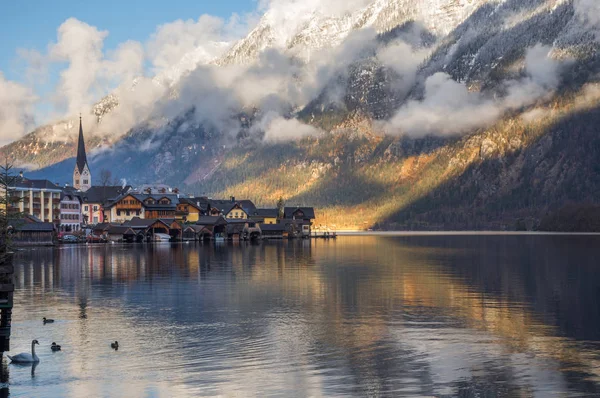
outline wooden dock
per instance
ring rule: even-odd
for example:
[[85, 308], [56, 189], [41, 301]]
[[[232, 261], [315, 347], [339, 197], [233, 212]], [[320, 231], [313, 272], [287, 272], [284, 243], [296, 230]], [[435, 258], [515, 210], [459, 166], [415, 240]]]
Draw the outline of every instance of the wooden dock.
[[0, 265], [0, 352], [10, 351], [11, 320], [12, 316], [13, 301], [14, 283], [13, 279], [14, 273], [14, 268], [12, 264], [12, 253], [7, 253], [0, 257]]
[[338, 234], [334, 231], [313, 231], [310, 236], [311, 238], [320, 239], [336, 239]]

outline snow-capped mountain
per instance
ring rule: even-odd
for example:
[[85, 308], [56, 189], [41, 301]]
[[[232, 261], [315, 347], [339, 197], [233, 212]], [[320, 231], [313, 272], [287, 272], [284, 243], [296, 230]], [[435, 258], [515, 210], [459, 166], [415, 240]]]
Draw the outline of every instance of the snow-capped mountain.
[[433, 0], [425, 1], [403, 0], [377, 0], [357, 10], [349, 10], [341, 15], [333, 15], [327, 12], [326, 1], [324, 6], [300, 15], [295, 8], [286, 12], [268, 11], [248, 36], [237, 43], [218, 60], [218, 64], [242, 64], [252, 62], [264, 50], [270, 48], [282, 49], [303, 59], [308, 59], [313, 52], [324, 48], [337, 46], [353, 31], [365, 28], [372, 28], [379, 33], [383, 33], [410, 21], [419, 21], [432, 33], [442, 36], [446, 35], [488, 0]]
[[[166, 88], [147, 118], [121, 134], [93, 141], [98, 155], [91, 159], [92, 168], [111, 168], [114, 174], [127, 174], [128, 181], [186, 184], [193, 190], [214, 194], [234, 194], [229, 186], [243, 187], [255, 196], [293, 180], [289, 198], [325, 206], [329, 203], [352, 206], [375, 200], [383, 208], [390, 205], [384, 199], [393, 194], [399, 203], [414, 192], [411, 183], [448, 184], [446, 193], [468, 192], [471, 199], [504, 206], [505, 197], [518, 212], [531, 205], [538, 214], [568, 197], [576, 201], [593, 197], [599, 186], [593, 126], [598, 98], [595, 85], [600, 75], [600, 27], [591, 16], [599, 4], [586, 0], [356, 0], [353, 7], [327, 7], [331, 3], [308, 0], [285, 8], [271, 7], [248, 35], [236, 43], [221, 43], [220, 56], [209, 56], [201, 49], [190, 53], [152, 83]], [[50, 172], [70, 174], [69, 147], [59, 150], [55, 128], [42, 128], [2, 150], [17, 153], [21, 163], [43, 168], [57, 163]], [[295, 138], [311, 135], [317, 138], [283, 144], [262, 141], [273, 123]], [[102, 122], [123, 100], [109, 95], [94, 107], [94, 115]], [[355, 193], [351, 187], [365, 185], [371, 189]], [[393, 173], [384, 181], [374, 170]], [[321, 187], [311, 194], [297, 187]], [[449, 198], [461, 206], [459, 193]], [[435, 191], [436, 201], [448, 194]], [[305, 170], [309, 182], [298, 179]], [[352, 192], [340, 200], [338, 192]], [[536, 198], [536, 192], [544, 192], [544, 199]], [[535, 192], [526, 187], [542, 185]], [[417, 191], [426, 199], [428, 190]]]

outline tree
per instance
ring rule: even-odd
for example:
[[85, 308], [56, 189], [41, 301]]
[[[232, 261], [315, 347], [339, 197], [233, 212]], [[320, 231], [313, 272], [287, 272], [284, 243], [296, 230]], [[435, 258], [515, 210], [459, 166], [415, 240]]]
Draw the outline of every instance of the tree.
[[106, 169], [102, 169], [100, 173], [100, 179], [101, 185], [105, 187], [106, 186], [110, 185], [112, 177], [112, 173], [111, 171]]
[[12, 174], [13, 165], [6, 159], [4, 164], [0, 166], [0, 251], [0, 264], [4, 263], [7, 255], [10, 250], [11, 243], [10, 238], [10, 228], [14, 226], [14, 221], [22, 218], [22, 215], [15, 206], [18, 200], [11, 197], [10, 187], [15, 185], [18, 178]]
[[277, 203], [278, 217], [279, 219], [283, 219], [284, 217], [284, 208], [285, 204], [284, 200], [282, 196], [280, 196]]

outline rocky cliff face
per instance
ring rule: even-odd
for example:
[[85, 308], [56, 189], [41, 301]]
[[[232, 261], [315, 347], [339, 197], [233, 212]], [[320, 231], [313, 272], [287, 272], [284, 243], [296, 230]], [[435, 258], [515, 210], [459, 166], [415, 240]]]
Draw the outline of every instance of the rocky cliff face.
[[[219, 65], [252, 65], [263, 51], [271, 48], [295, 58], [301, 66], [319, 51], [346, 45], [349, 35], [367, 27], [376, 31], [375, 42], [330, 76], [323, 88], [301, 106], [290, 103], [283, 117], [294, 118], [319, 129], [317, 134], [294, 142], [274, 143], [261, 142], [264, 113], [258, 106], [231, 110], [230, 122], [236, 127], [225, 132], [203, 119], [204, 110], [178, 102], [178, 116], [147, 121], [116, 139], [95, 136], [88, 144], [97, 148], [112, 147], [92, 157], [92, 168], [108, 168], [132, 182], [167, 182], [202, 194], [247, 196], [265, 204], [273, 204], [282, 195], [291, 203], [315, 204], [325, 209], [321, 217], [328, 219], [345, 217], [348, 228], [381, 225], [397, 228], [511, 228], [519, 218], [533, 226], [547, 211], [567, 201], [597, 201], [600, 171], [597, 136], [598, 100], [596, 82], [600, 69], [599, 42], [594, 28], [581, 14], [581, 1], [557, 0], [431, 0], [420, 2], [405, 0], [376, 0], [363, 7], [333, 15], [317, 7], [306, 12], [270, 10], [252, 32], [217, 60], [201, 60]], [[472, 103], [474, 112], [464, 111], [458, 117], [476, 117], [482, 102], [496, 105], [529, 80], [527, 65], [544, 78], [554, 73], [545, 64], [525, 59], [529, 50], [535, 46], [544, 46], [561, 65], [561, 74], [551, 88], [548, 78], [540, 83], [547, 92], [517, 106], [503, 106], [498, 117], [461, 131], [464, 135], [446, 134], [431, 128], [424, 137], [389, 129], [388, 122], [408, 104], [426, 100], [428, 78], [441, 73], [481, 97]], [[40, 128], [22, 140], [1, 150], [15, 155], [18, 162], [40, 168], [60, 164], [37, 175], [49, 177], [73, 168], [65, 166], [75, 151], [69, 122]], [[98, 122], [120, 103], [118, 98], [109, 95], [93, 108]], [[386, 62], [381, 53], [386, 52], [399, 62], [400, 69]], [[193, 67], [183, 66], [170, 83]], [[365, 206], [376, 206], [377, 212], [367, 212]]]

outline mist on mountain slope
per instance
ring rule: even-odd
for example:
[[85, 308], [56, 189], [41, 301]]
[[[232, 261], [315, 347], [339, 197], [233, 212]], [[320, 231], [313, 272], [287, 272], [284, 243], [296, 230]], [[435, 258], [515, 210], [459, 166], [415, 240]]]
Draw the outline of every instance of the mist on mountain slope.
[[[154, 54], [156, 71], [174, 78], [138, 77], [129, 81], [140, 54], [132, 43], [119, 52], [105, 55], [98, 52], [104, 33], [87, 25], [88, 35], [81, 35], [80, 48], [89, 49], [99, 60], [95, 70], [98, 81], [123, 79], [115, 91], [119, 106], [102, 114], [101, 123], [85, 131], [109, 133], [117, 137], [127, 133], [143, 132], [144, 142], [136, 148], [145, 152], [159, 148], [162, 140], [170, 134], [203, 129], [214, 131], [222, 137], [236, 137], [244, 128], [251, 137], [271, 141], [291, 140], [308, 135], [321, 134], [320, 129], [293, 120], [296, 113], [318, 97], [329, 103], [343, 102], [348, 92], [349, 68], [360, 69], [361, 62], [372, 60], [382, 68], [394, 71], [392, 89], [399, 100], [399, 108], [386, 126], [387, 133], [420, 136], [430, 134], [458, 134], [493, 123], [506, 111], [528, 105], [551, 94], [561, 80], [560, 73], [566, 61], [555, 58], [549, 46], [531, 42], [520, 77], [507, 80], [492, 90], [473, 89], [444, 68], [427, 69], [432, 63], [429, 58], [455, 37], [441, 36], [427, 48], [417, 45], [406, 35], [387, 42], [372, 27], [336, 30], [334, 35], [342, 44], [332, 47], [314, 48], [306, 59], [287, 48], [314, 27], [338, 17], [343, 21], [349, 11], [362, 16], [359, 5], [368, 10], [403, 5], [404, 1], [379, 0], [366, 3], [359, 1], [348, 9], [343, 2], [262, 2], [260, 6], [265, 15], [253, 32], [259, 31], [262, 25], [275, 29], [285, 29], [284, 40], [259, 53], [254, 61], [240, 64], [211, 62], [248, 40], [252, 33], [233, 46], [228, 23], [204, 19], [159, 28], [153, 40], [163, 43], [165, 51], [148, 51], [149, 45], [142, 46], [143, 57]], [[565, 0], [515, 7], [508, 3], [480, 2], [494, 8], [507, 24], [531, 14], [531, 9], [539, 9], [538, 13], [550, 12]], [[170, 62], [198, 51], [197, 31], [201, 20], [207, 25], [207, 43], [214, 47], [200, 51], [210, 53], [208, 57], [171, 73], [164, 73]], [[597, 5], [585, 0], [573, 2], [577, 20], [585, 31], [593, 32], [597, 25], [585, 12]], [[89, 92], [75, 92], [69, 97], [67, 87], [98, 87], [97, 82], [68, 85], [61, 92], [66, 103], [78, 104]], [[481, 34], [475, 25], [458, 39], [457, 45]], [[475, 11], [475, 5], [455, 6], [454, 15]], [[80, 76], [72, 69], [79, 65], [74, 58], [64, 76]], [[303, 10], [295, 24], [289, 24], [291, 10]], [[173, 121], [184, 116], [188, 119], [173, 131]], [[81, 28], [74, 20], [61, 30]], [[415, 85], [424, 87], [423, 96], [415, 95]], [[420, 5], [413, 15], [429, 15]], [[129, 56], [134, 60], [130, 69], [124, 66]], [[249, 129], [247, 118], [242, 113], [252, 113]], [[402, 21], [404, 17], [392, 16], [390, 20]], [[423, 26], [435, 25], [430, 19]], [[453, 50], [445, 56], [452, 60]], [[437, 31], [451, 31], [448, 26]]]

